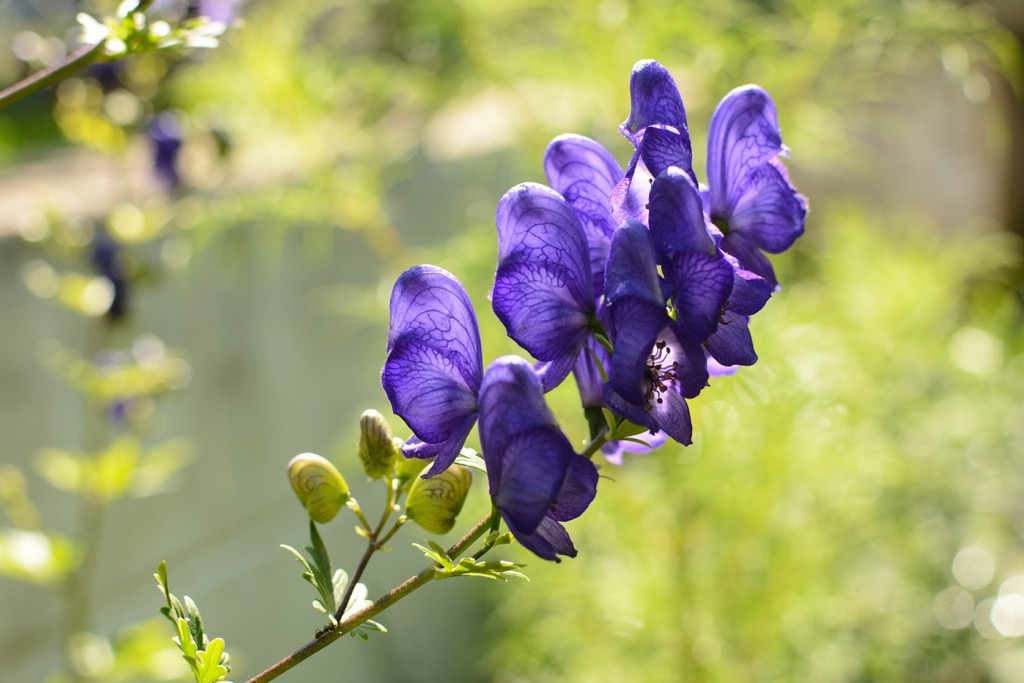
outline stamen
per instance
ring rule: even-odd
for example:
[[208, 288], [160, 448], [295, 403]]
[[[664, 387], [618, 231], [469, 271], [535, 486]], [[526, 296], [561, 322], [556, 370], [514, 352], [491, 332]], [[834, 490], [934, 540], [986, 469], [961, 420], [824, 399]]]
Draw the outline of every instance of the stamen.
[[646, 378], [651, 384], [646, 394], [647, 402], [643, 409], [646, 413], [653, 409], [653, 403], [664, 404], [663, 394], [670, 390], [670, 383], [679, 379], [678, 372], [679, 366], [677, 361], [669, 361], [668, 357], [671, 353], [671, 349], [665, 340], [659, 340], [654, 346], [645, 370]]

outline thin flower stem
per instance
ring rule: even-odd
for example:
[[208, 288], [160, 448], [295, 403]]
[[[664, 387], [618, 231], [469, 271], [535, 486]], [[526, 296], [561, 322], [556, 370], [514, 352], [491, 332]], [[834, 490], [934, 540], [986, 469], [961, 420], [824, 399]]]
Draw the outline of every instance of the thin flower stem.
[[59, 62], [37, 72], [17, 83], [12, 85], [0, 92], [0, 108], [8, 106], [24, 98], [61, 80], [94, 62], [101, 56], [105, 41], [101, 41], [95, 44], [87, 44], [83, 45]]
[[603, 425], [596, 435], [580, 454], [581, 455], [589, 459], [600, 450], [600, 449], [608, 440], [609, 429], [607, 425]]
[[[246, 683], [264, 683], [273, 680], [357, 627], [432, 580], [435, 575], [436, 564], [433, 564], [394, 588], [365, 609], [351, 615], [321, 637], [310, 642], [251, 679]], [[447, 551], [448, 558], [454, 560], [483, 535], [490, 526], [493, 512], [482, 519], [473, 527]]]
[[340, 621], [347, 607], [355, 588], [358, 583], [374, 553], [381, 548], [386, 541], [396, 532], [400, 524], [396, 524], [382, 539], [381, 534], [397, 502], [398, 492], [396, 483], [392, 480], [387, 489], [387, 497], [381, 518], [377, 526], [371, 530], [369, 526], [366, 526], [368, 542], [367, 546], [354, 574], [350, 579], [345, 592], [335, 612], [335, 620]]

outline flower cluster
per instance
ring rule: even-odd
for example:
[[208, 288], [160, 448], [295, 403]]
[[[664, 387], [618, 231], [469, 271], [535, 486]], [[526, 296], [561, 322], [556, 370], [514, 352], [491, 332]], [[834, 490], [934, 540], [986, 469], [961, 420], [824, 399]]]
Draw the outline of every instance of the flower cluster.
[[596, 495], [597, 467], [572, 447], [544, 401], [544, 395], [573, 373], [591, 429], [590, 456], [600, 447], [613, 462], [625, 450], [650, 449], [670, 438], [685, 445], [691, 443], [692, 429], [687, 403], [706, 386], [710, 377], [757, 361], [747, 323], [779, 286], [766, 253], [781, 253], [803, 232], [806, 201], [792, 186], [779, 158], [785, 156], [774, 106], [767, 93], [755, 85], [735, 89], [717, 106], [709, 127], [707, 186], [698, 184], [683, 104], [673, 79], [657, 61], [642, 61], [634, 67], [630, 81], [631, 113], [619, 130], [636, 149], [625, 170], [601, 144], [576, 134], [557, 137], [548, 147], [543, 164], [551, 187], [528, 182], [509, 189], [497, 206], [498, 261], [491, 298], [493, 309], [512, 339], [536, 359], [536, 365], [514, 356], [498, 358], [485, 370], [475, 311], [462, 284], [444, 269], [426, 265], [411, 268], [399, 277], [391, 297], [391, 321], [382, 384], [394, 410], [416, 434], [402, 448], [407, 457], [434, 458], [426, 477], [442, 472], [454, 462], [477, 421], [492, 501], [519, 542], [542, 558], [556, 560], [558, 555], [576, 556], [574, 547], [560, 523], [580, 516]]

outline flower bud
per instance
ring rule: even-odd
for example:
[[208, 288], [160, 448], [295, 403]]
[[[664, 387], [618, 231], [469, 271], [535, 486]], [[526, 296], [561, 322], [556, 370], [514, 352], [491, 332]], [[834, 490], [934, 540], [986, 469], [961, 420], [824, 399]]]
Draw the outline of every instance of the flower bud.
[[459, 513], [462, 508], [472, 482], [472, 474], [468, 468], [458, 465], [453, 465], [446, 470], [428, 479], [417, 478], [411, 486], [406, 505], [406, 516], [430, 533], [443, 534], [451, 530]]
[[400, 441], [397, 446], [389, 425], [382, 414], [373, 409], [364, 411], [360, 419], [360, 438], [358, 451], [365, 473], [371, 478], [382, 478], [390, 474], [400, 451]]
[[349, 500], [349, 489], [346, 481], [334, 465], [321, 456], [310, 453], [296, 455], [289, 463], [287, 469], [290, 483], [312, 520], [321, 523], [329, 522]]

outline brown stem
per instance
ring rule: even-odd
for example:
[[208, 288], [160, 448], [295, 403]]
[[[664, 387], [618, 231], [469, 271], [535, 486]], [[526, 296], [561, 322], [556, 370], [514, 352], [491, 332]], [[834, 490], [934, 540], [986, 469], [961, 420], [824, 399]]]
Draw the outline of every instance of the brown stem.
[[100, 56], [106, 41], [102, 40], [95, 44], [87, 44], [83, 45], [59, 62], [37, 72], [0, 92], [0, 108], [10, 105], [37, 91], [52, 85], [93, 62]]
[[[324, 635], [310, 642], [251, 679], [246, 683], [265, 683], [276, 678], [319, 651], [417, 589], [434, 579], [436, 565], [431, 565], [394, 588], [365, 609], [350, 616]], [[489, 529], [491, 522], [491, 513], [481, 520], [447, 551], [448, 557], [454, 560], [469, 546]]]

